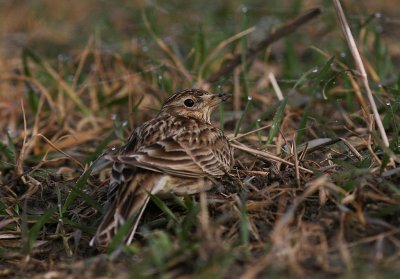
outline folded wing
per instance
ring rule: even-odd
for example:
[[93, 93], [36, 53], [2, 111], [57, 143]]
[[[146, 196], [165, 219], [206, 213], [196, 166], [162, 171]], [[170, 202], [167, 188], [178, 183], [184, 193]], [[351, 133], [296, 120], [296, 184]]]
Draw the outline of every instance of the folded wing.
[[153, 144], [147, 146], [143, 146], [133, 153], [124, 154], [108, 157], [112, 160], [133, 166], [178, 176], [190, 178], [209, 176], [221, 176], [227, 172], [230, 168], [231, 160], [230, 150], [226, 143], [226, 139], [223, 137], [218, 138], [210, 145], [195, 143], [190, 143], [186, 141], [179, 142], [176, 138], [171, 137], [166, 139], [160, 140]]

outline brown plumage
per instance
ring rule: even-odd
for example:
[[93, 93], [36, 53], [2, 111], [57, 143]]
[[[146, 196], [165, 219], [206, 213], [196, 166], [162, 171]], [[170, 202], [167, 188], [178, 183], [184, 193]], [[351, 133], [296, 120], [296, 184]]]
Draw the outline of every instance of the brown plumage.
[[125, 240], [127, 244], [131, 243], [141, 216], [149, 200], [148, 193], [157, 194], [164, 193], [191, 194], [210, 189], [212, 184], [211, 179], [220, 177], [231, 170], [233, 163], [233, 154], [229, 142], [221, 130], [211, 125], [210, 120], [210, 114], [217, 105], [228, 98], [228, 94], [212, 94], [206, 91], [198, 89], [190, 89], [173, 95], [166, 100], [158, 115], [153, 119], [134, 130], [127, 143], [116, 155], [108, 156], [114, 163], [110, 182], [109, 197], [111, 205], [103, 219], [91, 243], [100, 246], [107, 246], [115, 235], [118, 230], [128, 219], [132, 219], [133, 224]]

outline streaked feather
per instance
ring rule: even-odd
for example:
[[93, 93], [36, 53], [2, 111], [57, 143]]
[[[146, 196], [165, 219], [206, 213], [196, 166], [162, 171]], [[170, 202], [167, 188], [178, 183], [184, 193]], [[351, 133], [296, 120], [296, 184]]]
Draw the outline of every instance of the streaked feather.
[[[110, 181], [109, 198], [112, 202], [110, 208], [103, 219], [92, 242], [99, 246], [107, 246], [120, 228], [129, 218], [134, 218], [134, 224], [125, 240], [126, 243], [131, 243], [140, 218], [149, 199], [148, 193], [164, 193], [173, 192], [179, 194], [190, 194], [210, 189], [213, 178], [222, 176], [231, 170], [233, 163], [233, 155], [229, 142], [222, 131], [210, 124], [210, 114], [216, 103], [215, 98], [225, 100], [223, 96], [212, 95], [204, 90], [188, 90], [174, 95], [167, 100], [157, 117], [145, 123], [134, 131], [130, 137], [127, 144], [116, 154], [108, 155], [108, 159], [114, 162]], [[199, 107], [192, 109], [185, 109], [182, 102], [186, 98], [195, 99]]]

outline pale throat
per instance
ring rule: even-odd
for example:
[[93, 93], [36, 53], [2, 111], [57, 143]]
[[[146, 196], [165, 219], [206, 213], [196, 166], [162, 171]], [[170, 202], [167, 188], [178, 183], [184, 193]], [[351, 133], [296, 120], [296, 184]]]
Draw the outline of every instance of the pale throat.
[[210, 117], [211, 119], [211, 114], [213, 110], [211, 107], [206, 109], [203, 112], [203, 119], [206, 123], [210, 124], [211, 122]]
[[208, 108], [201, 111], [192, 111], [189, 113], [187, 113], [187, 116], [197, 119], [203, 122], [205, 122], [209, 124], [211, 123], [211, 117], [212, 109], [210, 108]]

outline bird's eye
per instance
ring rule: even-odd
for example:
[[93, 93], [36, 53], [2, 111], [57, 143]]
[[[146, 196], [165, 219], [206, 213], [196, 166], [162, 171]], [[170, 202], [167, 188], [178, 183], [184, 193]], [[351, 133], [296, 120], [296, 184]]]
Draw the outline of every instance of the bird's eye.
[[184, 101], [184, 105], [187, 107], [193, 107], [194, 103], [195, 102], [191, 99], [187, 99]]

